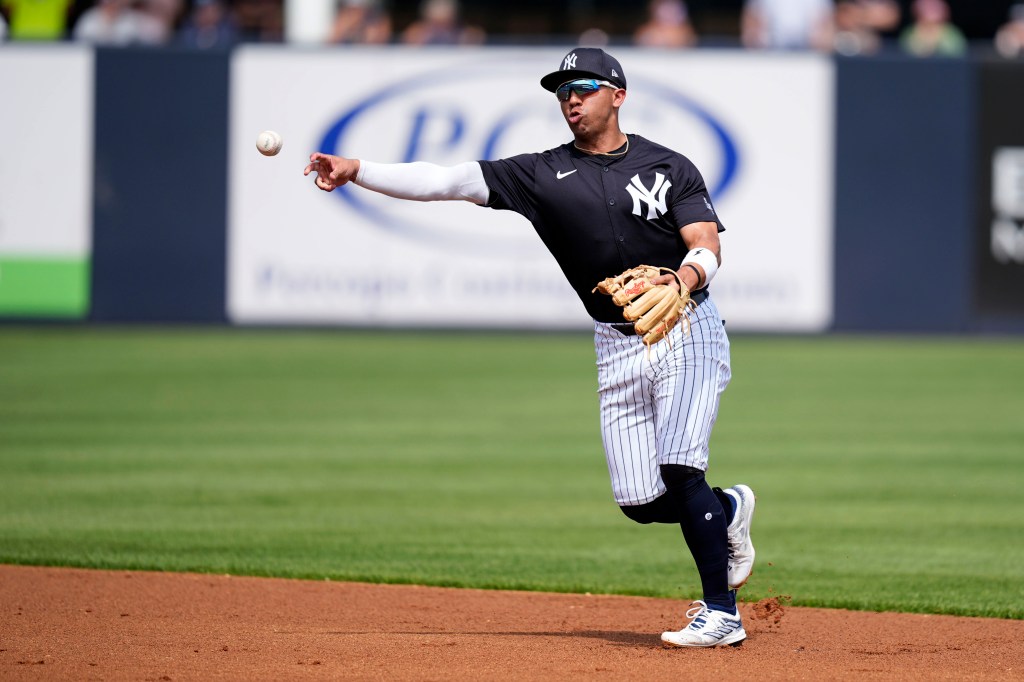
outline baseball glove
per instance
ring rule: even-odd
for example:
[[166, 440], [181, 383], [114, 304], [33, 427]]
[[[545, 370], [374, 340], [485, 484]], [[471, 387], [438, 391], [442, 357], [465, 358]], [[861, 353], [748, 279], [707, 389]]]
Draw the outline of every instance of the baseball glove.
[[[634, 329], [648, 347], [664, 338], [682, 320], [685, 333], [689, 333], [690, 327], [687, 310], [693, 310], [697, 307], [690, 297], [690, 293], [676, 272], [668, 268], [641, 265], [630, 269], [615, 277], [607, 278], [598, 284], [593, 291], [611, 295], [614, 303], [623, 308], [623, 316], [627, 321], [634, 322]], [[651, 281], [662, 273], [674, 275], [680, 287], [678, 292], [671, 286], [664, 284], [655, 284]]]

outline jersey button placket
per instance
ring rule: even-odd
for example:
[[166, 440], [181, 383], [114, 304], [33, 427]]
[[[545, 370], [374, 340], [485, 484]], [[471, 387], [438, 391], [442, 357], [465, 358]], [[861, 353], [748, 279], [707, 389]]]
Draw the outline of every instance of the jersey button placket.
[[618, 192], [615, 175], [610, 173], [611, 168], [611, 164], [602, 166], [602, 172], [606, 174], [601, 179], [602, 188], [605, 194], [608, 213], [609, 226], [611, 230], [613, 239], [625, 264], [627, 257], [624, 251], [626, 239], [625, 235], [622, 229], [621, 218], [617, 212], [617, 200], [614, 195]]

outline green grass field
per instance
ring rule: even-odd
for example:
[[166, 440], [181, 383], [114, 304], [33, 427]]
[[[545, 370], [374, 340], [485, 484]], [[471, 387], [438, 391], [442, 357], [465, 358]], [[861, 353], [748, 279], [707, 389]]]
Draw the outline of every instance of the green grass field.
[[[592, 344], [588, 335], [417, 334], [201, 329], [6, 328], [0, 328], [0, 562], [205, 572], [542, 590], [604, 592], [698, 598], [698, 577], [677, 527], [633, 525], [612, 503], [598, 430]], [[724, 398], [712, 443], [711, 484], [749, 483], [759, 495], [753, 533], [759, 560], [742, 599], [791, 594], [793, 604], [1024, 618], [1024, 342], [1017, 340], [739, 337], [733, 341], [734, 380]]]

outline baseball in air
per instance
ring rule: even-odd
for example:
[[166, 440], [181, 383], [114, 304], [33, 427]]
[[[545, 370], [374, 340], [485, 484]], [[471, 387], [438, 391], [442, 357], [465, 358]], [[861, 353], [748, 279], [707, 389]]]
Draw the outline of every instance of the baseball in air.
[[257, 142], [257, 148], [259, 152], [265, 156], [273, 156], [279, 153], [283, 144], [283, 140], [280, 134], [271, 130], [265, 130], [258, 135]]

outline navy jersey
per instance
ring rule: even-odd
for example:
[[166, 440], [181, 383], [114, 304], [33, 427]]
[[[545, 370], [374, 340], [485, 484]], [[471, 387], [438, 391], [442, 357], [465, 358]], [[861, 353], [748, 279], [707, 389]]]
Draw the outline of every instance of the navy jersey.
[[622, 312], [607, 296], [591, 292], [599, 281], [641, 264], [677, 269], [688, 251], [680, 235], [680, 227], [704, 221], [717, 223], [719, 232], [725, 230], [714, 211], [701, 174], [687, 157], [633, 134], [628, 135], [628, 151], [621, 156], [593, 155], [579, 151], [570, 143], [544, 152], [480, 162], [490, 194], [486, 206], [496, 209], [513, 210], [529, 219], [594, 320], [613, 323], [622, 322]]

